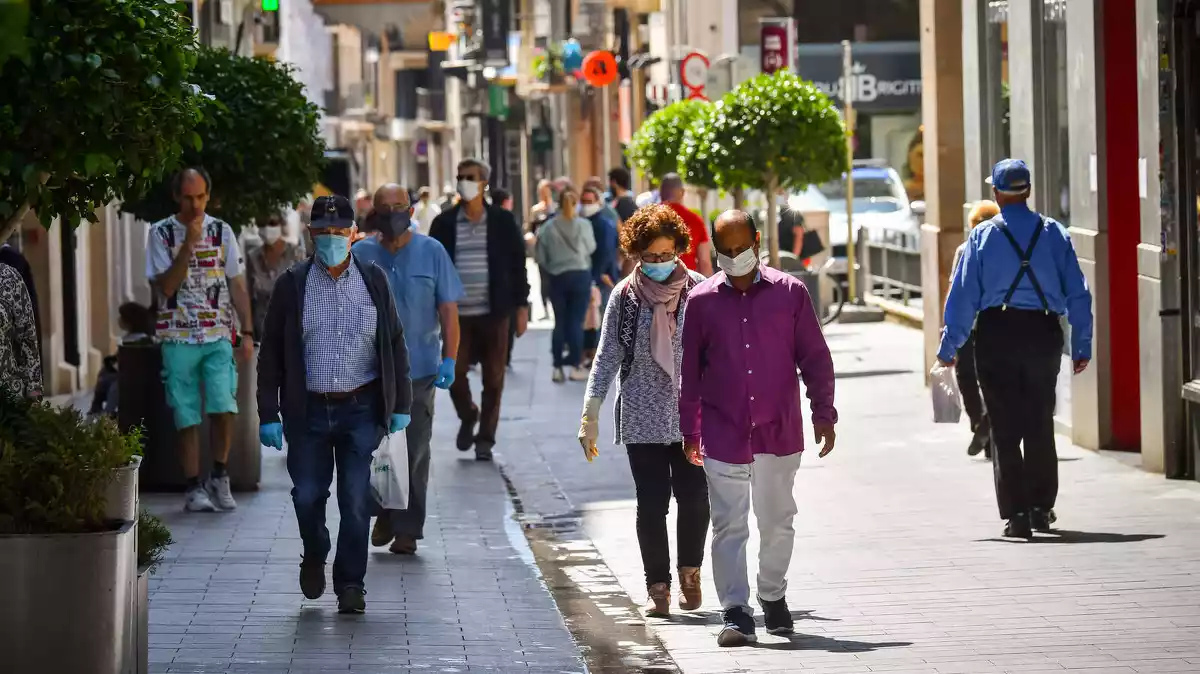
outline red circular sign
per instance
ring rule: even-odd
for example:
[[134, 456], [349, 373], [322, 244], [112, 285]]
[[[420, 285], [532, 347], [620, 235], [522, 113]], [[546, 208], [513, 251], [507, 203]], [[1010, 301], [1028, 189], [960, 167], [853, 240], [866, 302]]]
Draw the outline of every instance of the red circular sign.
[[590, 53], [583, 59], [582, 70], [585, 81], [593, 87], [602, 88], [614, 83], [618, 77], [618, 69], [615, 57], [610, 51], [595, 51]]

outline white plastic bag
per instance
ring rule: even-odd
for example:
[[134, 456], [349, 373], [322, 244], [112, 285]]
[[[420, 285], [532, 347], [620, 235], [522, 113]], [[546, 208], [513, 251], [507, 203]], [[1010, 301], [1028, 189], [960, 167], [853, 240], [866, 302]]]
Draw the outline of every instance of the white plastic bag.
[[408, 509], [409, 477], [408, 456], [405, 431], [387, 434], [372, 455], [370, 484], [373, 497], [383, 509], [401, 510]]
[[957, 383], [954, 369], [938, 363], [930, 370], [934, 423], [958, 424], [960, 420], [962, 412], [961, 396]]

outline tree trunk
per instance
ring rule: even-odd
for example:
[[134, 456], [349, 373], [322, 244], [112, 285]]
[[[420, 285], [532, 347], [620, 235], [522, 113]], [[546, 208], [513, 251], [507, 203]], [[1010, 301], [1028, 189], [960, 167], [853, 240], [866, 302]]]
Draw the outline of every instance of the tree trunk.
[[709, 204], [708, 200], [709, 190], [706, 188], [698, 188], [697, 192], [700, 199], [700, 214], [703, 221], [707, 224], [709, 223]]
[[774, 175], [768, 174], [766, 182], [767, 204], [767, 213], [765, 227], [769, 235], [769, 249], [768, 265], [774, 268], [779, 268], [779, 234], [778, 211], [776, 192], [778, 188], [778, 180]]
[[25, 217], [31, 208], [27, 203], [22, 206], [0, 226], [0, 245], [6, 243], [11, 236], [18, 231]]
[[738, 187], [731, 190], [731, 194], [733, 201], [733, 210], [740, 210], [744, 203], [745, 195], [745, 191], [744, 187]]

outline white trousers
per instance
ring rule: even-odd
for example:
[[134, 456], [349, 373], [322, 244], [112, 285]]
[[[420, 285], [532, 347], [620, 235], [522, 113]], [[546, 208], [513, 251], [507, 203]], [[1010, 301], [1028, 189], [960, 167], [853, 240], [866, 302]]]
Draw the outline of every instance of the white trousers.
[[757, 583], [758, 596], [767, 601], [774, 601], [784, 597], [787, 585], [786, 576], [791, 560], [794, 541], [793, 517], [798, 513], [792, 490], [801, 459], [801, 453], [781, 457], [765, 454], [755, 455], [752, 464], [728, 464], [706, 457], [703, 462], [708, 481], [712, 531], [712, 560], [714, 581], [723, 610], [741, 606], [753, 615], [747, 571], [747, 547], [749, 536], [749, 515], [752, 507], [757, 521], [760, 541]]

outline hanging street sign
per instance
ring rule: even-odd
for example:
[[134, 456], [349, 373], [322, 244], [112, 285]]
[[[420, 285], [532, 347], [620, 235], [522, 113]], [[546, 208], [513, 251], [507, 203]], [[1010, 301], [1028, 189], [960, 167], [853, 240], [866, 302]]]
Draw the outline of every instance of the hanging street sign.
[[710, 64], [709, 59], [703, 54], [699, 52], [690, 52], [681, 60], [680, 69], [680, 80], [684, 86], [686, 99], [691, 99], [707, 100], [705, 92]]

